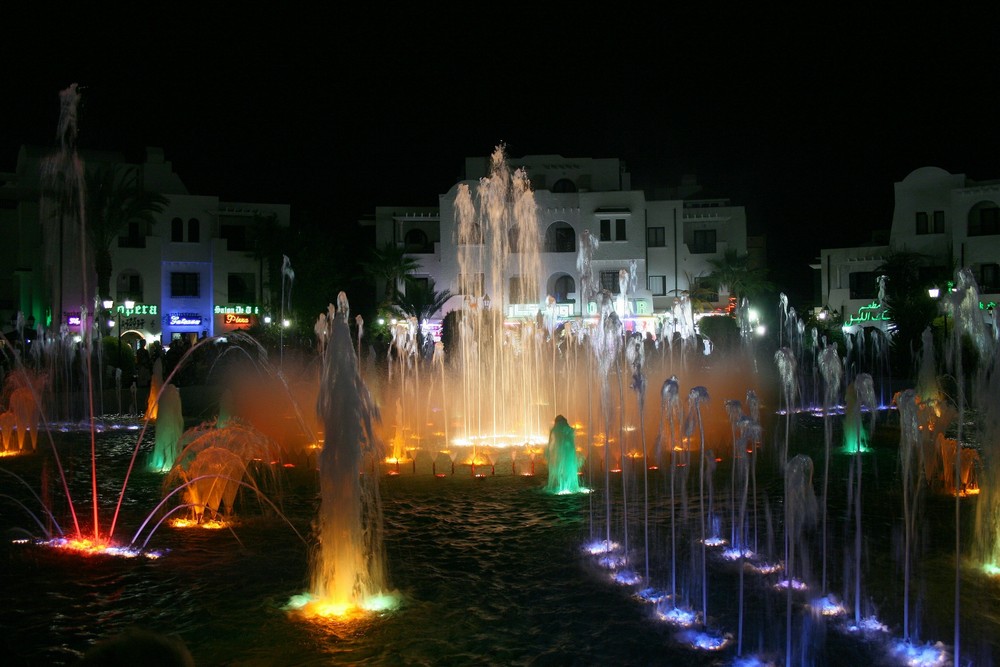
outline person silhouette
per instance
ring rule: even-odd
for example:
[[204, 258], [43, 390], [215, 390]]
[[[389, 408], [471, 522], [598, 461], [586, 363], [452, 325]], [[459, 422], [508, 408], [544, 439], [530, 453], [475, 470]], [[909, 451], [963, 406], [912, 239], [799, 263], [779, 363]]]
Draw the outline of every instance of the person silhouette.
[[82, 667], [132, 667], [137, 664], [146, 667], [195, 667], [194, 659], [184, 642], [179, 638], [140, 628], [129, 628], [121, 633], [98, 642], [85, 652], [83, 657], [77, 664]]

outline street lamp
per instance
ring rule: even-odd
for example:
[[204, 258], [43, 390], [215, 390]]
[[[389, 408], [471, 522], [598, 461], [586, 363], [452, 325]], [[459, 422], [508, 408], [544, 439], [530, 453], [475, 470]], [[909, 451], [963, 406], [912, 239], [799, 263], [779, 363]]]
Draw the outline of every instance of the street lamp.
[[[938, 301], [939, 309], [943, 313], [944, 333], [944, 339], [947, 340], [948, 332], [948, 322], [947, 303], [943, 308]], [[936, 301], [940, 295], [940, 289], [937, 287], [932, 287], [928, 289], [928, 296]]]
[[[121, 370], [123, 366], [122, 361], [122, 345], [121, 341], [122, 337], [121, 312], [119, 311], [115, 314], [117, 315], [118, 339], [118, 366]], [[123, 304], [127, 312], [131, 312], [135, 305], [134, 301], [130, 299], [126, 299]], [[108, 299], [103, 301], [103, 306], [110, 311], [114, 304], [113, 300]], [[109, 322], [109, 326], [113, 323]]]

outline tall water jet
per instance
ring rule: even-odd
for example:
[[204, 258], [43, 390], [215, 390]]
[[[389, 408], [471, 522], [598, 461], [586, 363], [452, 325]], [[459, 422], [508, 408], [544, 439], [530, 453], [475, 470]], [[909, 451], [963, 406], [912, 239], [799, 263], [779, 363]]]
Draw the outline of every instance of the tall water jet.
[[853, 596], [855, 626], [860, 626], [862, 618], [861, 584], [862, 572], [862, 455], [869, 451], [867, 445], [868, 437], [863, 424], [862, 409], [868, 406], [873, 431], [876, 412], [875, 395], [873, 381], [868, 373], [860, 373], [847, 387], [845, 395], [844, 442], [845, 452], [854, 457], [848, 487], [848, 502], [854, 508], [855, 526]]
[[823, 416], [824, 420], [824, 475], [822, 497], [822, 593], [827, 593], [827, 559], [828, 555], [827, 542], [828, 537], [827, 520], [829, 474], [832, 444], [832, 429], [831, 414], [833, 407], [838, 403], [843, 371], [842, 366], [836, 345], [829, 345], [820, 352], [818, 363], [824, 382]]
[[[661, 390], [661, 433], [658, 442], [661, 450], [665, 445], [669, 450], [670, 480], [670, 518], [671, 540], [670, 556], [671, 568], [671, 598], [672, 604], [676, 609], [677, 601], [677, 569], [676, 565], [677, 555], [677, 534], [675, 501], [676, 495], [676, 477], [677, 463], [675, 459], [681, 438], [678, 431], [681, 425], [679, 385], [677, 377], [673, 375], [663, 382]], [[663, 452], [657, 452], [661, 457]]]
[[544, 299], [539, 281], [541, 272], [536, 205], [527, 174], [522, 168], [513, 171], [508, 167], [503, 146], [498, 146], [492, 155], [490, 174], [480, 180], [475, 196], [466, 184], [459, 184], [455, 202], [458, 265], [460, 277], [459, 293], [467, 296], [462, 318], [458, 359], [461, 371], [461, 432], [456, 435], [474, 445], [507, 446], [528, 442], [541, 443], [548, 415], [543, 420], [541, 406], [554, 405], [555, 397], [549, 396], [543, 359], [538, 349], [544, 342], [544, 336], [536, 335], [537, 321], [526, 316], [515, 330], [504, 328], [505, 313], [491, 307], [491, 302], [517, 304], [532, 309], [531, 315], [542, 315]]
[[699, 504], [701, 547], [702, 620], [704, 624], [708, 623], [707, 605], [708, 601], [707, 588], [707, 548], [706, 517], [704, 495], [707, 447], [705, 437], [701, 409], [701, 405], [709, 399], [707, 388], [703, 386], [698, 386], [691, 389], [689, 393], [689, 412], [685, 428], [686, 434], [690, 439], [696, 425], [699, 431], [700, 441]]
[[643, 477], [643, 516], [644, 536], [645, 578], [648, 583], [650, 574], [649, 569], [649, 467], [646, 443], [644, 416], [644, 412], [646, 381], [643, 336], [638, 333], [634, 333], [629, 340], [626, 352], [627, 358], [632, 369], [632, 377], [631, 388], [636, 392], [638, 407], [642, 449]]
[[922, 475], [923, 466], [918, 413], [917, 394], [913, 389], [902, 391], [896, 401], [900, 418], [900, 439], [899, 452], [902, 475], [904, 538], [903, 559], [904, 557], [903, 634], [904, 641], [909, 642], [911, 637], [910, 610], [910, 596], [911, 564], [914, 553], [914, 543], [916, 534], [918, 501], [923, 484]]
[[812, 487], [813, 469], [813, 462], [807, 455], [799, 454], [789, 460], [785, 466], [785, 564], [786, 608], [786, 666], [791, 666], [793, 657], [792, 650], [792, 594], [795, 589], [795, 561], [796, 547], [802, 539], [803, 531], [815, 521], [816, 507], [815, 494]]
[[322, 376], [317, 408], [323, 423], [325, 438], [319, 458], [320, 503], [318, 521], [319, 544], [313, 558], [310, 600], [305, 608], [307, 612], [324, 616], [342, 616], [394, 606], [396, 600], [387, 590], [381, 499], [377, 474], [366, 472], [366, 464], [377, 465], [383, 456], [382, 445], [374, 431], [374, 423], [379, 417], [368, 390], [359, 374], [347, 322], [349, 307], [346, 295], [342, 291], [338, 296], [336, 309], [332, 304], [317, 324], [317, 331], [324, 331], [320, 344], [323, 361]]
[[785, 402], [786, 424], [785, 435], [781, 463], [782, 468], [788, 460], [788, 453], [791, 424], [792, 402], [796, 396], [797, 380], [797, 363], [793, 351], [788, 347], [783, 347], [776, 351], [774, 358], [780, 374]]

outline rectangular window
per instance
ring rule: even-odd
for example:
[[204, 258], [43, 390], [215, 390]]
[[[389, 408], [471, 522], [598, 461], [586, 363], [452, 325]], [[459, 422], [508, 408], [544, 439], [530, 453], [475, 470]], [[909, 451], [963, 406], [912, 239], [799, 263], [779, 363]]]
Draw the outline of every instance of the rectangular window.
[[171, 297], [199, 297], [200, 293], [199, 284], [200, 276], [198, 273], [180, 272], [172, 272], [170, 275], [170, 283]]
[[647, 229], [647, 247], [665, 247], [665, 227], [651, 227]]
[[626, 235], [626, 223], [625, 219], [620, 218], [615, 220], [615, 241], [623, 241], [627, 240]]
[[234, 304], [251, 304], [257, 302], [255, 288], [255, 276], [251, 273], [230, 273], [228, 276], [228, 295], [229, 303]]
[[969, 213], [968, 235], [973, 236], [992, 235], [1000, 233], [1000, 208], [994, 207], [988, 208], [980, 208]]
[[665, 275], [650, 275], [647, 280], [649, 290], [653, 296], [662, 296], [666, 294], [665, 284], [666, 285]]
[[508, 289], [509, 299], [510, 303], [530, 303], [536, 300], [526, 293], [527, 283], [519, 276], [514, 276], [509, 279]]
[[925, 212], [916, 212], [916, 235], [924, 235], [928, 233], [928, 214]]
[[143, 297], [142, 280], [141, 276], [137, 273], [131, 272], [124, 272], [118, 276], [117, 283], [117, 291], [116, 298], [119, 303], [123, 303], [127, 300], [139, 302], [144, 301]]
[[716, 230], [712, 229], [694, 230], [693, 235], [693, 243], [690, 251], [695, 254], [710, 254], [716, 252]]
[[247, 227], [243, 225], [224, 224], [220, 226], [220, 236], [227, 241], [227, 250], [232, 251], [247, 251], [251, 249], [248, 240], [247, 233]]
[[171, 229], [171, 242], [183, 242], [183, 221], [178, 217], [172, 218]]
[[479, 297], [483, 296], [484, 292], [484, 273], [477, 273], [475, 274], [459, 274], [458, 278], [459, 282], [458, 289], [458, 294]]
[[599, 240], [602, 242], [611, 241], [611, 219], [600, 219], [600, 233]]
[[865, 272], [853, 272], [849, 274], [850, 299], [874, 299], [877, 294], [877, 277], [875, 272], [871, 271]]
[[1000, 292], [1000, 265], [992, 262], [987, 264], [980, 264], [976, 266], [975, 271], [976, 280], [980, 291], [984, 293], [996, 293]]
[[944, 218], [945, 216], [944, 211], [937, 210], [933, 212], [933, 234], [944, 234]]
[[602, 290], [608, 290], [611, 294], [620, 295], [619, 270], [615, 270], [613, 271], [601, 271], [600, 278], [601, 286]]
[[118, 248], [146, 248], [146, 237], [140, 233], [139, 222], [128, 222], [127, 235], [118, 236]]

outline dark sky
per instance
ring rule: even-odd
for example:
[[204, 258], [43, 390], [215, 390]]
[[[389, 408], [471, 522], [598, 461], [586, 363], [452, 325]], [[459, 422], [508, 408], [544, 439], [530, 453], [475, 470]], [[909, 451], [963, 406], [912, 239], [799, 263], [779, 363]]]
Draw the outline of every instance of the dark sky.
[[329, 225], [344, 231], [377, 205], [430, 205], [458, 179], [466, 156], [489, 154], [502, 141], [511, 156], [554, 152], [569, 157], [618, 157], [624, 159], [637, 185], [674, 185], [682, 174], [694, 173], [703, 185], [746, 206], [752, 233], [767, 234], [774, 278], [792, 283], [808, 279], [807, 263], [822, 247], [860, 242], [892, 219], [892, 184], [914, 169], [931, 164], [978, 179], [1000, 178], [999, 58], [996, 9], [973, 15], [938, 6], [933, 14], [891, 15], [887, 10], [808, 3], [780, 11], [706, 3], [690, 10], [665, 2], [665, 9], [617, 16], [608, 7], [590, 16], [583, 5], [460, 5], [417, 12], [370, 3], [322, 12], [278, 13], [273, 6], [227, 5], [229, 11], [171, 2], [155, 14], [144, 8], [97, 16], [38, 3], [33, 16], [8, 16], [0, 91], [0, 169], [12, 169], [20, 143], [52, 145], [58, 113], [58, 92], [74, 81], [85, 87], [79, 144], [141, 157], [144, 145], [161, 146], [191, 191], [245, 201], [288, 202], [298, 211], [333, 204]]

